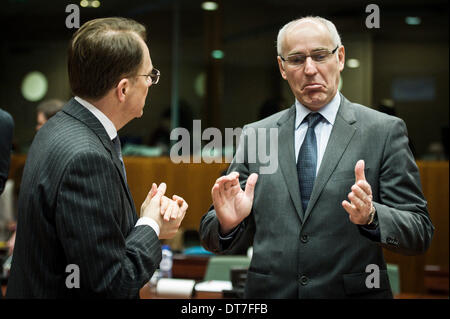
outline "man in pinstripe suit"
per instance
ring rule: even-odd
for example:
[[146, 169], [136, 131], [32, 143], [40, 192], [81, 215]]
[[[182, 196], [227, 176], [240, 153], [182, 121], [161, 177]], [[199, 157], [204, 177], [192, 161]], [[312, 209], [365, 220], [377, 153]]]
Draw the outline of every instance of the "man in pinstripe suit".
[[27, 158], [19, 198], [19, 212], [16, 243], [13, 254], [12, 268], [7, 290], [7, 298], [137, 298], [141, 287], [148, 281], [161, 260], [161, 249], [159, 239], [174, 237], [188, 207], [183, 199], [174, 195], [173, 200], [163, 196], [166, 188], [163, 182], [158, 188], [154, 184], [142, 206], [139, 221], [126, 180], [126, 175], [121, 156], [117, 131], [133, 119], [142, 115], [148, 88], [159, 80], [159, 73], [153, 66], [146, 43], [146, 28], [132, 20], [120, 18], [107, 18], [88, 21], [74, 35], [69, 46], [68, 59], [68, 72], [72, 91], [75, 97], [36, 134]]

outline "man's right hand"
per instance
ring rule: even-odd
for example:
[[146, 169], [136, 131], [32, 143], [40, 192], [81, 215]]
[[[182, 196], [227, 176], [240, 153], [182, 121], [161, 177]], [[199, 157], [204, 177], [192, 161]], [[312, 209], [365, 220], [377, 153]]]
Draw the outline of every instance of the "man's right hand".
[[172, 200], [165, 196], [164, 195], [167, 188], [166, 183], [161, 183], [158, 188], [153, 182], [152, 187], [141, 207], [141, 217], [149, 217], [156, 221], [160, 229], [159, 239], [168, 239], [173, 238], [178, 230], [185, 215], [188, 205], [181, 197], [174, 195]]
[[239, 181], [239, 172], [233, 172], [226, 176], [223, 176], [217, 179], [211, 191], [213, 203], [220, 226], [220, 230], [221, 234], [227, 234], [237, 226], [250, 214], [253, 203], [255, 185], [259, 176], [255, 172], [248, 177], [246, 186], [244, 191], [241, 189]]

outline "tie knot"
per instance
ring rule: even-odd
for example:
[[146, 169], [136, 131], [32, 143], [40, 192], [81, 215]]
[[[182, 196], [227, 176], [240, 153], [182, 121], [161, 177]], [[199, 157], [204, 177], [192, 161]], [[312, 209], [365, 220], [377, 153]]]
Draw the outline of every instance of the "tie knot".
[[308, 115], [305, 119], [308, 123], [308, 127], [310, 128], [314, 128], [321, 120], [322, 119], [322, 115], [321, 114], [317, 112], [318, 113], [312, 113], [312, 112], [308, 114]]

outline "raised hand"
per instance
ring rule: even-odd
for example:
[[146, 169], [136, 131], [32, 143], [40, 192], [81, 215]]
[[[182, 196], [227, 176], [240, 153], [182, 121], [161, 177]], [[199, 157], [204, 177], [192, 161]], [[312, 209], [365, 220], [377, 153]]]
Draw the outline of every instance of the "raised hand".
[[345, 200], [342, 203], [343, 208], [348, 212], [350, 221], [355, 224], [364, 225], [369, 222], [370, 213], [373, 207], [372, 198], [373, 198], [370, 184], [366, 180], [364, 172], [364, 167], [365, 165], [364, 160], [359, 160], [355, 166], [355, 184], [351, 187], [351, 191], [348, 195], [349, 202]]
[[222, 234], [228, 233], [247, 217], [250, 214], [253, 203], [255, 185], [259, 176], [255, 172], [248, 177], [245, 191], [242, 190], [239, 183], [239, 173], [233, 172], [226, 176], [223, 176], [217, 179], [211, 191], [213, 203], [220, 225]]

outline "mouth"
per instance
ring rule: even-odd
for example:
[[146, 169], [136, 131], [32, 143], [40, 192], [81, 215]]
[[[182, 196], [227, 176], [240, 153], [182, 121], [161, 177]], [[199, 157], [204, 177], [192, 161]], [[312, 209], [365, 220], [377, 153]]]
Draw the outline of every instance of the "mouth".
[[323, 88], [323, 85], [318, 83], [309, 83], [305, 85], [304, 84], [303, 89], [310, 90], [315, 90]]

